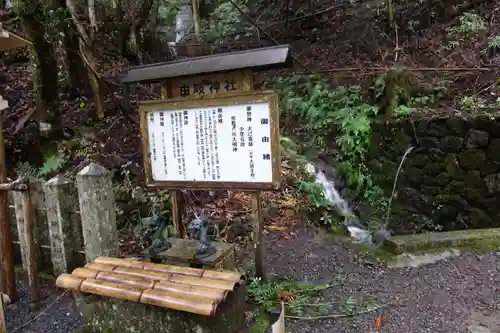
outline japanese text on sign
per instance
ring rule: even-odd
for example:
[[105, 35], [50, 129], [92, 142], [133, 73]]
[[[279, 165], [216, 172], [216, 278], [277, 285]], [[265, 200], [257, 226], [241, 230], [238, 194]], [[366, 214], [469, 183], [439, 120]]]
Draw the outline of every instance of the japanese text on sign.
[[240, 105], [190, 108], [180, 110], [158, 111], [148, 111], [147, 121], [148, 125], [149, 147], [152, 177], [154, 181], [206, 181], [229, 182], [255, 182], [264, 183], [273, 182], [270, 108], [268, 102], [260, 102]]

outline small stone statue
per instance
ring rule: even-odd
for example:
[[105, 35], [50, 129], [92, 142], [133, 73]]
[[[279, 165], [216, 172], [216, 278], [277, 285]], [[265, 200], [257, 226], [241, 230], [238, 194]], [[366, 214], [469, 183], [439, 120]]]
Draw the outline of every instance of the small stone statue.
[[167, 220], [163, 214], [153, 216], [149, 231], [152, 235], [151, 234], [152, 239], [152, 243], [149, 249], [149, 254], [150, 258], [155, 258], [158, 253], [168, 250], [172, 245], [171, 243], [167, 241], [168, 233], [168, 227]]
[[216, 251], [215, 247], [211, 245], [211, 241], [208, 232], [209, 221], [203, 214], [202, 216], [198, 216], [193, 220], [190, 223], [188, 227], [191, 238], [196, 239], [200, 242], [200, 244], [194, 256], [195, 259], [200, 259], [208, 257], [214, 254]]

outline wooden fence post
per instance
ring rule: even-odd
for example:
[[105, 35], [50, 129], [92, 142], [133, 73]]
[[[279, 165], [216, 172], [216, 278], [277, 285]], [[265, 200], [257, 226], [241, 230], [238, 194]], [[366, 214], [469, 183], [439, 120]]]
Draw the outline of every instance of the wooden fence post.
[[4, 308], [3, 295], [1, 291], [0, 292], [0, 333], [7, 333], [6, 328], [6, 326], [4, 314]]
[[[33, 223], [33, 239], [34, 243], [32, 244], [35, 257], [37, 271], [41, 269], [43, 264], [42, 251], [42, 239], [47, 238], [47, 219], [45, 211], [45, 197], [43, 191], [43, 185], [41, 180], [35, 179], [29, 179], [29, 189]], [[27, 249], [25, 226], [24, 204], [23, 193], [21, 192], [14, 192], [15, 213], [16, 218], [23, 268], [28, 270], [26, 247]]]
[[84, 242], [86, 258], [87, 262], [92, 263], [97, 256], [116, 256], [119, 252], [119, 241], [116, 217], [116, 206], [114, 193], [112, 183], [111, 174], [107, 169], [97, 164], [93, 163], [80, 171], [77, 175], [77, 184]]
[[81, 222], [78, 215], [78, 194], [74, 182], [62, 175], [57, 175], [45, 183], [44, 189], [46, 200], [47, 215], [49, 230], [52, 263], [55, 276], [65, 273], [70, 273], [76, 266], [75, 260], [76, 256], [76, 251], [80, 250], [81, 230]]

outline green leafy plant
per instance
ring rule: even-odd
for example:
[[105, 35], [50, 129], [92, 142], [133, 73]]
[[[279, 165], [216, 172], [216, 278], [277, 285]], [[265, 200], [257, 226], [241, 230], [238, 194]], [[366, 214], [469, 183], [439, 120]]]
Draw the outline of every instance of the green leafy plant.
[[486, 106], [486, 102], [483, 98], [479, 96], [474, 95], [472, 96], [463, 96], [459, 101], [459, 105], [465, 110], [472, 112], [476, 112]]
[[[223, 40], [226, 37], [238, 34], [240, 32], [244, 33], [250, 26], [242, 15], [230, 1], [220, 1], [219, 5], [211, 12], [208, 18], [202, 21], [202, 35], [205, 42], [211, 43]], [[239, 8], [245, 12], [249, 11], [246, 0], [235, 1]]]
[[57, 155], [51, 155], [46, 158], [43, 165], [39, 169], [32, 166], [27, 162], [19, 163], [14, 170], [16, 174], [22, 177], [30, 177], [38, 179], [44, 179], [51, 174], [61, 169], [66, 162], [66, 158], [64, 156], [56, 154]]
[[267, 312], [270, 312], [283, 301], [287, 304], [288, 311], [294, 314], [301, 314], [305, 306], [308, 302], [312, 294], [313, 294], [328, 288], [330, 285], [316, 285], [307, 283], [273, 280], [264, 282], [259, 278], [253, 278], [247, 288], [248, 293], [252, 300], [258, 304], [261, 309]]
[[459, 17], [459, 24], [453, 27], [448, 28], [448, 33], [452, 36], [456, 36], [459, 34], [467, 35], [471, 35], [479, 33], [487, 30], [487, 24], [484, 18], [472, 11], [471, 12], [467, 12], [463, 14]]
[[[282, 107], [285, 114], [300, 119], [302, 128], [306, 131], [310, 146], [326, 149], [325, 148], [334, 144], [340, 152], [341, 169], [347, 181], [350, 188], [355, 190], [357, 194], [373, 203], [379, 200], [382, 192], [374, 183], [364, 163], [364, 156], [369, 147], [371, 136], [371, 124], [373, 117], [377, 115], [379, 108], [375, 105], [368, 104], [363, 101], [361, 95], [361, 87], [357, 86], [330, 88], [320, 79], [314, 76], [305, 76], [294, 75], [286, 77], [280, 77], [275, 80], [275, 86], [281, 96]], [[298, 183], [302, 190], [307, 189], [308, 197], [319, 205], [323, 202], [318, 196], [319, 191], [312, 185], [303, 181]], [[335, 142], [331, 142], [328, 138], [336, 136]]]

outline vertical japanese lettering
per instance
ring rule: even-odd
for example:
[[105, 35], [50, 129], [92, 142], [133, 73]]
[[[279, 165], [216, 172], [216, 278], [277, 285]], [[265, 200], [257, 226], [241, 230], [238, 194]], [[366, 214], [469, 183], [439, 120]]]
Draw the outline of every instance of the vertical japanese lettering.
[[209, 116], [210, 112], [206, 110], [203, 111], [204, 115], [204, 129], [205, 141], [206, 145], [205, 148], [206, 164], [207, 178], [210, 178], [211, 170], [210, 149], [209, 134], [211, 134], [209, 128], [208, 123], [209, 125]]
[[244, 131], [245, 129], [242, 125], [239, 129], [240, 143], [240, 147], [245, 147], [245, 131]]
[[197, 160], [197, 165], [200, 166], [201, 164], [200, 142], [200, 133], [199, 118], [198, 113], [195, 113], [195, 123], [196, 141]]
[[162, 151], [163, 155], [163, 162], [165, 175], [168, 175], [167, 159], [166, 148], [166, 144], [165, 133], [163, 132], [161, 132]]
[[162, 126], [163, 128], [164, 124], [164, 112], [162, 111], [159, 112], [160, 118], [160, 126]]
[[237, 152], [238, 148], [237, 137], [236, 122], [236, 118], [235, 116], [231, 116], [232, 134], [232, 147], [233, 152]]
[[248, 126], [247, 132], [248, 138], [248, 145], [249, 147], [253, 147], [253, 131], [252, 126]]
[[255, 168], [254, 155], [253, 150], [250, 150], [249, 153], [249, 164], [250, 174], [250, 178], [253, 179], [255, 178]]
[[180, 117], [178, 112], [174, 112], [175, 130], [175, 143], [177, 162], [177, 166], [178, 174], [182, 176], [182, 165], [181, 167], [182, 160], [181, 156], [180, 135], [180, 128], [181, 124]]
[[251, 106], [247, 106], [246, 109], [247, 122], [251, 122], [252, 120], [252, 111]]
[[261, 124], [264, 125], [270, 124], [269, 123], [269, 119], [267, 118], [262, 118], [261, 120]]
[[155, 141], [155, 137], [154, 133], [155, 132], [151, 133], [151, 144], [153, 160], [156, 161], [157, 157]]
[[153, 124], [155, 119], [154, 112], [149, 112], [149, 119], [151, 124]]
[[175, 118], [173, 113], [171, 113], [171, 122], [172, 134], [172, 138], [173, 156], [175, 160], [177, 158], [176, 151], [176, 146], [175, 125]]
[[220, 167], [219, 163], [218, 142], [217, 121], [216, 115], [218, 115], [214, 109], [212, 114], [213, 130], [214, 143], [215, 159], [215, 171], [216, 179], [219, 180], [220, 178]]
[[203, 177], [206, 181], [207, 177], [206, 160], [205, 148], [206, 144], [205, 135], [205, 131], [206, 131], [204, 127], [205, 124], [203, 111], [199, 110], [199, 117], [200, 137], [200, 142], [201, 162], [202, 169], [203, 175]]
[[223, 112], [222, 108], [218, 108], [217, 113], [218, 113], [217, 117], [219, 125], [220, 124], [224, 123], [223, 122]]
[[189, 115], [187, 110], [185, 110], [184, 112], [183, 110], [184, 122], [184, 126], [188, 126], [189, 124]]
[[186, 171], [185, 154], [185, 150], [183, 136], [183, 131], [184, 131], [182, 118], [182, 114], [183, 113], [179, 112], [179, 126], [180, 134], [179, 132], [180, 139], [180, 143], [181, 151], [180, 149], [181, 155], [181, 170], [180, 174], [182, 174], [184, 179], [186, 179]]

